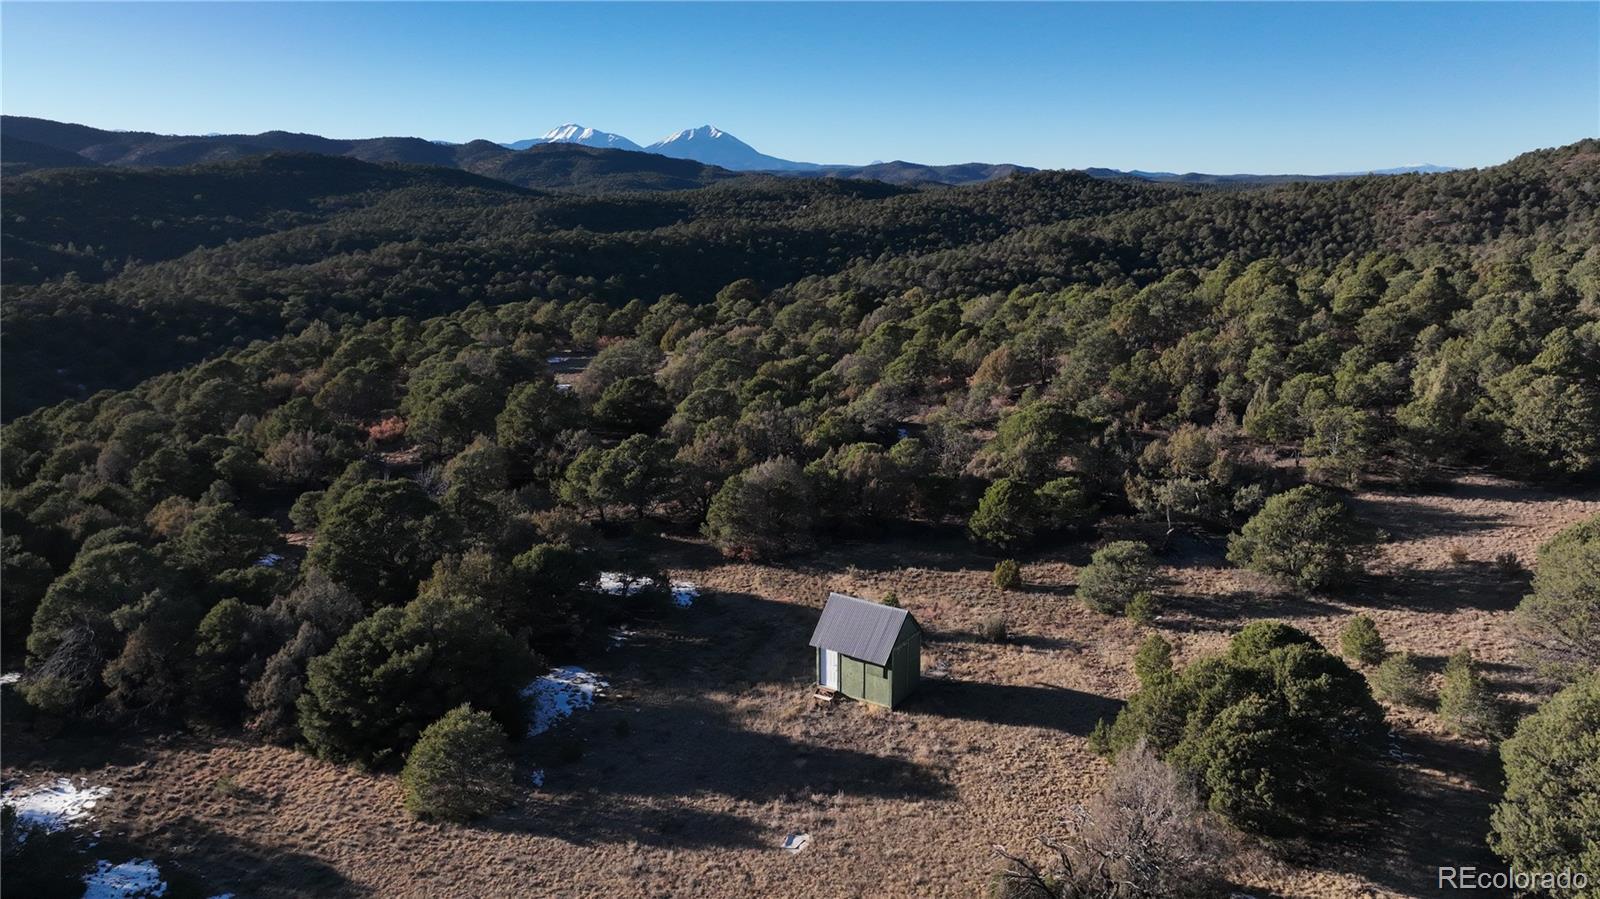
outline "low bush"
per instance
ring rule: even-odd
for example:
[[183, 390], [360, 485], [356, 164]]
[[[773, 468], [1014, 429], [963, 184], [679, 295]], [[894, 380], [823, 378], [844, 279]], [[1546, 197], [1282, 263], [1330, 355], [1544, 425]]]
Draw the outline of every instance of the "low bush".
[[1433, 697], [1423, 673], [1412, 655], [1407, 652], [1398, 652], [1383, 660], [1369, 678], [1376, 697], [1392, 704], [1416, 708], [1426, 707], [1431, 704]]
[[1004, 642], [1008, 635], [1008, 626], [1003, 616], [997, 613], [992, 613], [985, 616], [980, 620], [978, 631], [980, 637], [986, 641], [995, 643]]
[[420, 817], [462, 822], [495, 811], [508, 804], [515, 772], [507, 753], [505, 732], [489, 713], [473, 711], [469, 705], [462, 705], [450, 711], [425, 729], [409, 755], [401, 775], [405, 809]]
[[1096, 550], [1080, 576], [1077, 595], [1090, 609], [1108, 614], [1124, 613], [1128, 605], [1137, 594], [1148, 591], [1155, 585], [1155, 565], [1148, 546], [1138, 541], [1116, 541]]
[[1492, 738], [1500, 735], [1502, 724], [1497, 698], [1480, 673], [1470, 650], [1463, 649], [1450, 657], [1446, 666], [1439, 698], [1439, 714], [1448, 727], [1456, 734], [1475, 737]]
[[1159, 614], [1159, 605], [1153, 593], [1149, 591], [1140, 591], [1130, 600], [1125, 610], [1126, 617], [1138, 624], [1148, 626], [1154, 623]]
[[1018, 589], [1022, 586], [1021, 569], [1020, 565], [1015, 559], [1006, 559], [997, 563], [993, 571], [993, 584], [1000, 589], [1009, 591]]
[[1348, 659], [1362, 665], [1370, 666], [1380, 663], [1386, 654], [1386, 646], [1373, 620], [1365, 615], [1357, 615], [1349, 620], [1340, 632], [1340, 642], [1343, 655]]
[[1172, 645], [1159, 634], [1151, 634], [1141, 644], [1134, 657], [1134, 670], [1142, 689], [1153, 686], [1158, 680], [1172, 676]]

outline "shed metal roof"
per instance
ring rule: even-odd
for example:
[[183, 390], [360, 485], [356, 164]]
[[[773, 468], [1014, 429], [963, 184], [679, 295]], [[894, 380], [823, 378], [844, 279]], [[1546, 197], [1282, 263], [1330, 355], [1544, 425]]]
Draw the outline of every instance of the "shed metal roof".
[[834, 651], [881, 666], [888, 662], [903, 624], [909, 616], [908, 611], [838, 593], [831, 593], [809, 643], [813, 647]]

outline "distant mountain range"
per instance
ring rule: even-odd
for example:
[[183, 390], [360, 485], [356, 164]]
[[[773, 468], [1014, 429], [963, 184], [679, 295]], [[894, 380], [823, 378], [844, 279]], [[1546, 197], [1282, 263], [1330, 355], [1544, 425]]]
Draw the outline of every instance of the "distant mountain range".
[[1305, 181], [1339, 180], [1370, 175], [1390, 175], [1444, 173], [1458, 170], [1451, 167], [1427, 164], [1378, 170], [1317, 175], [1297, 174], [1221, 174], [1156, 172], [1137, 170], [1121, 170], [1105, 168], [1091, 168], [1083, 170], [1089, 175], [1102, 178], [1128, 178], [1155, 182], [1193, 184], [1263, 184]]
[[816, 171], [825, 167], [813, 163], [797, 162], [764, 154], [730, 134], [710, 125], [681, 130], [643, 148], [624, 136], [572, 123], [552, 129], [541, 137], [516, 141], [504, 144], [506, 148], [518, 150], [549, 143], [572, 143], [601, 148], [643, 151], [681, 159], [687, 159], [735, 171]]
[[[689, 189], [749, 174], [872, 180], [907, 186], [970, 184], [1036, 170], [1015, 164], [971, 163], [935, 166], [897, 160], [861, 166], [819, 164], [789, 160], [765, 154], [727, 132], [710, 125], [680, 131], [644, 148], [624, 136], [568, 122], [537, 137], [500, 145], [483, 139], [457, 144], [408, 136], [347, 140], [280, 131], [250, 135], [210, 134], [188, 136], [107, 130], [31, 117], [0, 116], [0, 170], [13, 175], [36, 169], [102, 165], [160, 167], [229, 160], [273, 152], [297, 152], [349, 157], [371, 162], [444, 166], [502, 180], [522, 187], [589, 191]], [[1453, 169], [1433, 164], [1372, 171], [1314, 175], [1203, 174], [1093, 168], [1084, 171], [1097, 178], [1237, 186], [1395, 174], [1445, 172]]]

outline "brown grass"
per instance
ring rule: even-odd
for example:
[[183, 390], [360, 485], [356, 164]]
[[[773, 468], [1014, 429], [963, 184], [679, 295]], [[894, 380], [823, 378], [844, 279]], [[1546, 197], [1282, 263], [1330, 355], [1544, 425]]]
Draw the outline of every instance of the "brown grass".
[[[70, 772], [114, 788], [95, 824], [241, 895], [511, 896], [976, 896], [994, 865], [992, 844], [1018, 848], [1098, 787], [1107, 765], [1086, 749], [1086, 734], [1136, 687], [1129, 659], [1147, 629], [1085, 610], [1070, 594], [1091, 547], [1076, 544], [1040, 554], [1025, 564], [1025, 589], [1005, 593], [991, 582], [993, 562], [952, 535], [835, 545], [805, 560], [778, 565], [724, 562], [692, 540], [662, 540], [657, 555], [673, 576], [700, 582], [707, 594], [693, 608], [643, 622], [629, 644], [581, 662], [612, 680], [611, 695], [558, 732], [526, 746], [526, 766], [546, 769], [546, 787], [521, 789], [508, 812], [470, 827], [418, 823], [403, 815], [395, 778], [327, 765], [293, 751], [223, 737], [104, 742], [62, 737], [41, 745], [12, 727], [6, 733], [7, 775], [32, 779]], [[1454, 547], [1481, 561], [1508, 552], [1530, 567], [1538, 545], [1565, 525], [1600, 512], [1600, 494], [1560, 496], [1487, 478], [1470, 478], [1437, 495], [1363, 494], [1360, 511], [1391, 535], [1369, 577], [1339, 597], [1297, 598], [1223, 561], [1220, 540], [1181, 537], [1168, 547], [1163, 613], [1155, 626], [1173, 641], [1178, 665], [1218, 649], [1249, 618], [1283, 617], [1335, 647], [1339, 626], [1356, 611], [1372, 616], [1391, 650], [1409, 650], [1435, 673], [1446, 654], [1470, 647], [1498, 689], [1526, 708], [1548, 689], [1520, 665], [1505, 626], [1527, 577], [1490, 562], [1453, 562]], [[1292, 864], [1253, 854], [1232, 873], [1241, 886], [1260, 897], [1425, 896], [1436, 865], [1483, 862], [1483, 836], [1497, 778], [1492, 746], [1449, 737], [1429, 711], [1391, 710], [1398, 800], [1382, 831], [1296, 854]], [[888, 714], [859, 704], [820, 705], [812, 701], [809, 632], [830, 589], [878, 597], [892, 589], [928, 630], [925, 685], [903, 710]], [[1011, 630], [1005, 643], [982, 642], [975, 631], [988, 615], [1003, 615]], [[787, 832], [810, 832], [810, 847], [793, 856], [776, 848]], [[1101, 540], [1141, 530], [1131, 523], [1102, 530]]]

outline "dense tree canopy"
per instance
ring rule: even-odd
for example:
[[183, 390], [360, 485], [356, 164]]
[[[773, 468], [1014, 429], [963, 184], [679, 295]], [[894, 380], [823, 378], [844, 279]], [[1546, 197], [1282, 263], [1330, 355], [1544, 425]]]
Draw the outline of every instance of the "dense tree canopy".
[[[18, 692], [32, 704], [68, 715], [193, 716], [370, 765], [399, 759], [423, 728], [466, 701], [517, 734], [514, 689], [538, 652], [569, 649], [605, 623], [590, 589], [610, 539], [649, 530], [701, 536], [730, 557], [768, 558], [899, 527], [946, 529], [1008, 553], [1091, 537], [1102, 512], [1236, 536], [1234, 560], [1310, 590], [1356, 574], [1371, 536], [1336, 493], [1376, 478], [1414, 481], [1466, 463], [1555, 484], [1592, 481], [1600, 453], [1600, 264], [1591, 175], [1600, 147], [1588, 141], [1479, 171], [1213, 191], [1046, 171], [961, 189], [916, 190], [866, 182], [740, 178], [692, 192], [589, 195], [535, 193], [433, 170], [284, 156], [157, 172], [45, 171], [5, 180], [4, 428], [0, 430], [0, 611], [6, 669], [27, 668]], [[1366, 727], [1367, 699], [1321, 651], [1292, 640], [1243, 661], [1206, 661], [1172, 676], [1187, 698], [1136, 702], [1176, 716], [1152, 721], [1151, 744], [1205, 778], [1216, 807], [1265, 830], [1310, 814], [1255, 732], [1310, 746], [1317, 729], [1288, 686], [1327, 675], [1309, 707]], [[1581, 638], [1585, 540], [1565, 537], [1547, 551], [1524, 618], [1547, 640]], [[1149, 588], [1150, 558], [1118, 551], [1084, 592], [1115, 610]], [[1241, 697], [1188, 737], [1159, 729], [1236, 685]]]

